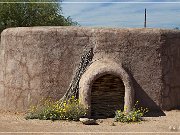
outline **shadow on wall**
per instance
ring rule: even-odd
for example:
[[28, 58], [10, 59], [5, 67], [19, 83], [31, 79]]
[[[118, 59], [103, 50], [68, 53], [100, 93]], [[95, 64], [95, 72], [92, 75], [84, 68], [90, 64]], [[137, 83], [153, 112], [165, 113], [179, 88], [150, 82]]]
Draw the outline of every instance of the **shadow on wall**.
[[138, 101], [139, 101], [139, 102], [138, 106], [146, 108], [150, 109], [149, 110], [149, 112], [145, 115], [148, 117], [153, 117], [166, 116], [166, 115], [158, 105], [157, 107], [157, 105], [148, 95], [137, 82], [127, 69], [126, 70], [131, 77], [133, 84], [135, 92], [135, 96], [134, 100], [135, 102]]

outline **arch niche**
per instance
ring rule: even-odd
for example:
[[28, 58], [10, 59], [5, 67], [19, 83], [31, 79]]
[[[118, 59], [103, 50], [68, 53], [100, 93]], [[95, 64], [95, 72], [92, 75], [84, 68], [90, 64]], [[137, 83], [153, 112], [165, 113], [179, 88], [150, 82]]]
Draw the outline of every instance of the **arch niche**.
[[[124, 94], [123, 96], [124, 100], [124, 107], [128, 108], [127, 109], [127, 111], [129, 111], [133, 108], [134, 102], [134, 91], [132, 82], [130, 77], [127, 72], [123, 69], [122, 65], [117, 64], [117, 63], [112, 61], [112, 60], [105, 59], [103, 60], [99, 60], [94, 62], [90, 65], [82, 76], [79, 83], [79, 97], [80, 103], [84, 105], [88, 109], [87, 113], [87, 117], [92, 117], [92, 109], [93, 109], [92, 105], [94, 104], [90, 103], [93, 101], [91, 96], [93, 95], [93, 91], [92, 90], [94, 87], [94, 85], [97, 85], [97, 81], [103, 80], [105, 77], [105, 79], [110, 78], [114, 80], [119, 80], [114, 82], [119, 83], [121, 83], [116, 85], [121, 87], [123, 82]], [[109, 97], [109, 102], [111, 102], [111, 100]], [[111, 92], [111, 89], [109, 89], [109, 92]], [[101, 104], [98, 105], [101, 106]]]

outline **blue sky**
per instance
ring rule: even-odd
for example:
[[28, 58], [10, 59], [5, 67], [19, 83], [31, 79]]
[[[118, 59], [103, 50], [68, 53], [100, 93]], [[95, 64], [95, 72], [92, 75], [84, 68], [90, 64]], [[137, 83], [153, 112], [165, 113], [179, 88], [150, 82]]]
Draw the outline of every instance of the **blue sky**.
[[[147, 27], [154, 28], [169, 28], [180, 27], [180, 0], [64, 0], [62, 4], [62, 8], [64, 16], [70, 16], [73, 20], [78, 22], [81, 26], [105, 27], [138, 27], [143, 27], [144, 23], [144, 10], [146, 7], [147, 11]], [[102, 2], [158, 2], [176, 2], [178, 3], [99, 3]], [[85, 3], [87, 2], [100, 2], [98, 3]], [[80, 2], [78, 3], [69, 3], [71, 2]]]

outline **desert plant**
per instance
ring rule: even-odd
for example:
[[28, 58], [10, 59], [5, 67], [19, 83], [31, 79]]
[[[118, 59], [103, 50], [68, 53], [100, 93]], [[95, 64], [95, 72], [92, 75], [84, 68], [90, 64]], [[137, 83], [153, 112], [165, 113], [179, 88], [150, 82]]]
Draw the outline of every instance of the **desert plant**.
[[52, 100], [46, 100], [43, 105], [39, 106], [31, 107], [25, 118], [28, 119], [34, 119], [51, 120], [69, 120], [78, 121], [80, 117], [82, 117], [86, 115], [86, 110], [83, 105], [80, 104], [78, 99], [75, 99], [73, 95], [68, 101], [64, 101], [62, 104], [60, 101], [53, 102]]
[[118, 110], [115, 112], [115, 116], [114, 120], [117, 122], [121, 122], [125, 123], [123, 122], [129, 122], [127, 123], [132, 122], [138, 122], [142, 121], [142, 117], [148, 112], [148, 108], [142, 108], [144, 107], [137, 108], [138, 104], [138, 100], [135, 105], [132, 110], [133, 111], [128, 112], [126, 111], [127, 109], [125, 106], [124, 111]]

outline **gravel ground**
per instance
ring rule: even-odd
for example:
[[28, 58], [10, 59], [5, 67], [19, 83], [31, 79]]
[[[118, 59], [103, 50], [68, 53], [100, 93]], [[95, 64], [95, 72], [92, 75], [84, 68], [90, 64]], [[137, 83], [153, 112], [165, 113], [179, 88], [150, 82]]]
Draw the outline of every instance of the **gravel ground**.
[[80, 122], [79, 122], [57, 121], [53, 122], [49, 120], [25, 120], [24, 118], [24, 114], [16, 114], [1, 112], [0, 117], [0, 134], [54, 134], [87, 134], [85, 135], [92, 134], [135, 134], [133, 133], [140, 134], [174, 134], [172, 135], [178, 134], [180, 135], [180, 110], [174, 110], [172, 111], [165, 112], [166, 116], [156, 117], [147, 117], [146, 116], [145, 121], [138, 123], [131, 123], [129, 124], [125, 123], [113, 122], [113, 119], [109, 118], [109, 119], [96, 120], [99, 125], [84, 125]]

